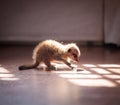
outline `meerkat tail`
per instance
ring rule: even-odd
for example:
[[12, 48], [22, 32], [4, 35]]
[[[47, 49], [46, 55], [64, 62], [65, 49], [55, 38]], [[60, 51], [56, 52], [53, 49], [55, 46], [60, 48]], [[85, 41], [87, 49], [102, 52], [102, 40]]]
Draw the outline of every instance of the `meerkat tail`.
[[19, 70], [23, 70], [35, 68], [34, 65], [30, 64], [32, 65], [28, 64], [30, 65], [23, 65], [19, 66]]
[[40, 63], [32, 63], [34, 64], [23, 65], [19, 66], [18, 70], [19, 69], [20, 70], [24, 70], [36, 68], [39, 64]]

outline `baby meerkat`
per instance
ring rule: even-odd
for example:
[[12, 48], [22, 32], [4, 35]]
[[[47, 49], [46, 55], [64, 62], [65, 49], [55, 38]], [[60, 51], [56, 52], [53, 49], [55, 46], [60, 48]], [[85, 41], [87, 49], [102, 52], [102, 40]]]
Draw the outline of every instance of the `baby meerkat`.
[[51, 62], [55, 60], [56, 61], [61, 61], [63, 62], [71, 68], [73, 69], [74, 68], [71, 64], [71, 61], [79, 62], [78, 61], [81, 54], [79, 48], [76, 44], [72, 43], [68, 44], [65, 45], [61, 43], [54, 40], [46, 40], [38, 44], [35, 48], [33, 52], [33, 63], [29, 65], [23, 65], [19, 67], [19, 70], [29, 69], [36, 68], [39, 64], [43, 62], [47, 67], [47, 70], [51, 70], [56, 68], [55, 67], [51, 65]]

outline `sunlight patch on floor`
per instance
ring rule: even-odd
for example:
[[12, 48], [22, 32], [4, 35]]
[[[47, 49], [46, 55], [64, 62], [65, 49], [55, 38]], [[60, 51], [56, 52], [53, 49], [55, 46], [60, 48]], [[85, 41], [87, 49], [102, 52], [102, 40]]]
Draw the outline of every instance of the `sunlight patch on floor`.
[[92, 87], [90, 86], [95, 87], [114, 87], [118, 86], [114, 83], [110, 81], [103, 79], [95, 79], [97, 80], [91, 79], [93, 80], [89, 79], [71, 79], [67, 80], [74, 84], [81, 86], [86, 86], [90, 87], [88, 86]]
[[72, 70], [65, 70], [67, 71], [60, 70], [52, 71], [53, 73], [62, 74], [75, 74], [73, 73], [80, 74], [78, 73], [83, 74], [90, 74], [92, 73], [84, 69], [84, 71], [79, 71], [79, 72]]
[[61, 74], [58, 76], [65, 78], [70, 78], [74, 79], [74, 78], [87, 79], [85, 78], [92, 79], [96, 79], [101, 78], [101, 76], [92, 74], [90, 75], [77, 74]]
[[101, 74], [111, 74], [111, 72], [107, 71], [105, 70], [107, 69], [99, 68], [90, 68], [90, 70], [94, 71]]
[[95, 65], [91, 64], [83, 64], [83, 66], [88, 67], [97, 67]]
[[112, 79], [120, 79], [120, 75], [116, 75], [114, 74], [112, 75], [103, 75], [106, 77]]
[[109, 71], [113, 73], [120, 74], [120, 68], [107, 68], [108, 70]]
[[98, 64], [99, 67], [107, 67], [105, 68], [112, 67], [120, 67], [120, 64]]
[[59, 71], [54, 71], [54, 73], [57, 73], [60, 77], [65, 78], [71, 83], [79, 86], [94, 87], [115, 87], [120, 86], [120, 65], [118, 64], [81, 64], [82, 66], [80, 67], [84, 69], [84, 71], [77, 71], [79, 72], [75, 71], [77, 72], [73, 71], [60, 71], [58, 70]]
[[15, 81], [20, 79], [18, 78], [14, 75], [15, 74], [10, 73], [10, 71], [5, 68], [1, 66], [0, 69], [0, 80], [11, 81]]

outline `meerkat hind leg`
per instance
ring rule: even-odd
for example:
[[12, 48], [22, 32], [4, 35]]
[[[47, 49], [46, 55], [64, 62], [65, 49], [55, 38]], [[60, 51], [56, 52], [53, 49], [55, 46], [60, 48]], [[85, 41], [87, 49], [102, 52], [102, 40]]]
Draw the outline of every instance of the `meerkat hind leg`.
[[49, 61], [46, 61], [44, 62], [47, 67], [46, 71], [47, 69], [47, 71], [56, 70], [56, 69], [57, 68], [52, 65], [51, 64]]

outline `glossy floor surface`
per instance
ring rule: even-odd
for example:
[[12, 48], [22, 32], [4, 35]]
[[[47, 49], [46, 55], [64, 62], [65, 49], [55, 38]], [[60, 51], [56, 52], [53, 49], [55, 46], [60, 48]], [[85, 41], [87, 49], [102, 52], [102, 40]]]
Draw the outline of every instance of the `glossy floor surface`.
[[48, 72], [44, 71], [40, 66], [40, 69], [34, 70], [36, 69], [22, 71], [18, 71], [18, 66], [25, 63], [29, 63], [32, 61], [31, 59], [33, 47], [31, 46], [8, 46], [10, 47], [5, 46], [0, 48], [0, 105], [120, 105], [120, 50], [118, 49], [111, 49], [99, 47], [94, 47], [90, 48], [86, 47], [81, 47], [81, 51], [82, 55], [80, 60], [78, 64], [76, 65], [79, 67], [78, 71], [74, 71], [69, 69], [66, 65], [62, 64], [57, 64], [58, 69], [55, 71]]

